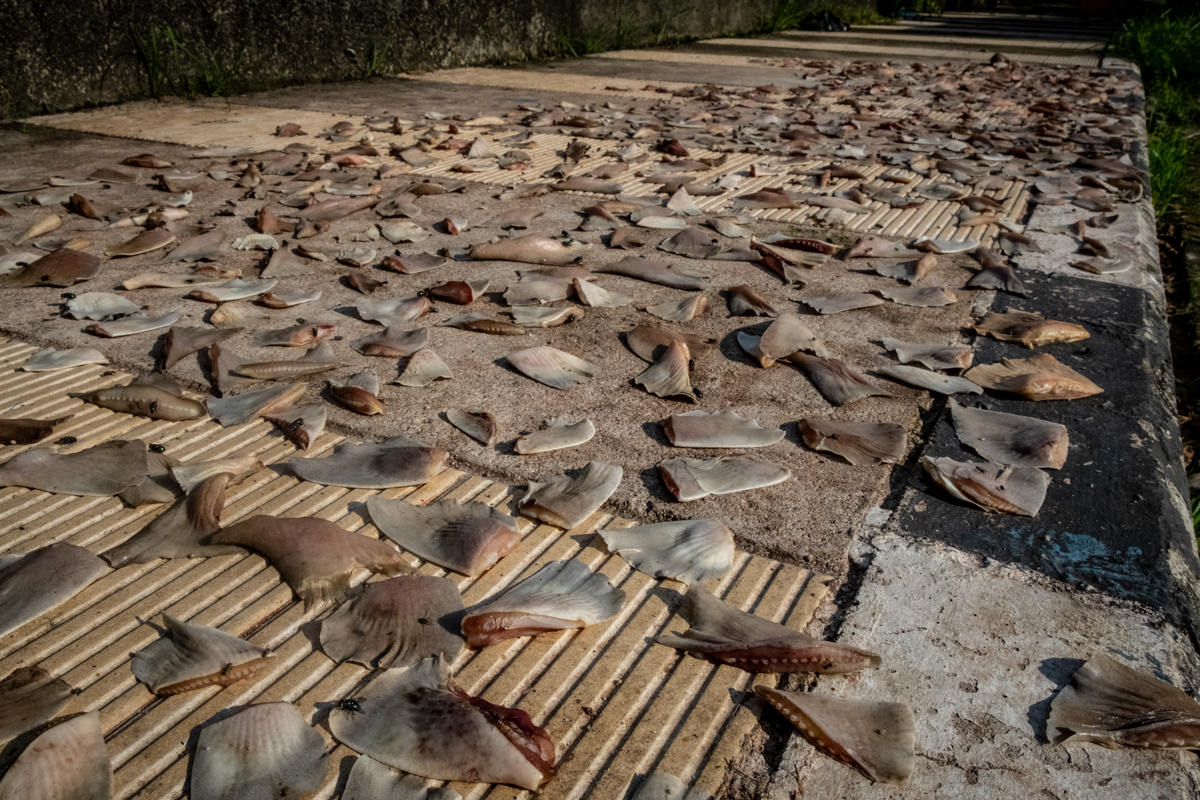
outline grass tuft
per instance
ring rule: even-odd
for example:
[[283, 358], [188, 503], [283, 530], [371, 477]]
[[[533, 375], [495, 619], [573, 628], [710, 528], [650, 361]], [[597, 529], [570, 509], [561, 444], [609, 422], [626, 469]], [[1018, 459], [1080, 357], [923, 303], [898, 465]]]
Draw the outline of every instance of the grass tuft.
[[780, 0], [771, 16], [765, 19], [759, 28], [764, 32], [775, 32], [798, 29], [805, 18], [811, 14], [829, 10], [850, 26], [872, 24], [893, 24], [895, 19], [882, 16], [873, 8], [867, 8], [850, 0]]
[[363, 68], [363, 78], [368, 79], [377, 76], [381, 74], [387, 61], [391, 51], [391, 42], [385, 42], [381, 44], [377, 42], [372, 42], [368, 57]]
[[1135, 61], [1140, 67], [1147, 97], [1146, 112], [1152, 194], [1159, 223], [1177, 221], [1185, 207], [1196, 201], [1195, 186], [1200, 181], [1194, 163], [1198, 150], [1193, 127], [1200, 124], [1200, 11], [1181, 12], [1169, 9], [1161, 12], [1127, 19], [1114, 33], [1107, 48], [1114, 55]]

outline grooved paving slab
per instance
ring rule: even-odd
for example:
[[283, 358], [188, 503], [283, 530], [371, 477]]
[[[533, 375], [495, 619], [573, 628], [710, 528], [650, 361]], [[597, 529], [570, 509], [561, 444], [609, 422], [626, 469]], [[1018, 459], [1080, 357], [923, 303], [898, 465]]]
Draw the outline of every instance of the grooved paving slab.
[[[354, 664], [335, 664], [315, 647], [322, 610], [308, 612], [260, 555], [160, 561], [110, 571], [64, 606], [0, 639], [0, 676], [22, 666], [39, 665], [80, 690], [63, 713], [98, 709], [114, 769], [114, 797], [182, 797], [198, 728], [214, 716], [247, 703], [294, 701], [328, 741], [333, 767], [317, 797], [335, 797], [355, 753], [333, 741], [324, 724], [331, 707], [369, 682], [373, 674]], [[659, 633], [687, 628], [675, 613], [684, 585], [645, 576], [606, 551], [596, 529], [634, 524], [601, 512], [568, 532], [521, 518], [521, 544], [492, 569], [475, 579], [455, 576], [468, 606], [533, 573], [550, 561], [573, 557], [604, 574], [628, 596], [622, 612], [611, 621], [576, 632], [513, 641], [475, 653], [463, 652], [452, 667], [457, 683], [497, 704], [520, 706], [549, 731], [558, 749], [558, 776], [537, 795], [542, 798], [618, 797], [638, 774], [661, 768], [716, 793], [755, 722], [752, 675], [689, 658], [651, 642]], [[76, 451], [117, 437], [164, 444], [167, 453], [184, 462], [253, 454], [268, 465], [229, 493], [222, 520], [226, 525], [249, 515], [317, 516], [371, 536], [378, 535], [365, 516], [365, 500], [374, 493], [300, 482], [281, 463], [297, 451], [263, 421], [226, 429], [209, 420], [168, 423], [109, 412], [66, 396], [130, 378], [97, 365], [34, 375], [16, 370], [35, 348], [16, 342], [0, 342], [0, 414], [36, 417], [75, 415], [54, 433], [79, 439], [62, 450]], [[159, 699], [132, 678], [130, 655], [159, 638], [158, 617], [162, 613], [218, 628], [275, 651], [275, 660], [252, 680]], [[165, 505], [128, 509], [117, 498], [69, 497], [19, 488], [0, 489], [0, 554], [19, 553], [63, 540], [101, 553], [138, 530]], [[800, 568], [739, 552], [733, 572], [710, 588], [738, 607], [803, 631], [826, 594], [828, 579]], [[479, 500], [512, 511], [516, 495], [509, 487], [449, 469], [421, 488], [384, 491], [418, 505], [440, 498]], [[466, 798], [526, 798], [530, 793], [508, 787], [454, 785]], [[311, 457], [325, 456], [342, 437], [326, 433], [312, 448]], [[414, 561], [418, 574], [445, 575], [439, 567]], [[7, 457], [44, 444], [4, 449]]]
[[[919, 41], [900, 42], [872, 45], [856, 43], [797, 38], [792, 40], [757, 38], [723, 38], [704, 41], [700, 44], [739, 47], [768, 48], [801, 51], [825, 51], [838, 58], [875, 57], [983, 60], [989, 60], [996, 48], [951, 49], [921, 46]], [[1042, 53], [1005, 52], [1012, 61], [1027, 63], [1048, 64], [1066, 66], [1095, 66], [1097, 55], [1067, 55]], [[975, 44], [970, 39], [963, 43]]]
[[[333, 145], [316, 135], [340, 119], [362, 124], [365, 117], [201, 101], [197, 103], [148, 109], [131, 116], [116, 108], [39, 117], [32, 124], [73, 131], [200, 147], [220, 146], [265, 151], [284, 146], [273, 132], [286, 121], [299, 124], [309, 136], [289, 138], [286, 143], [305, 143], [317, 151], [333, 153], [352, 146], [353, 142]], [[865, 200], [869, 212], [856, 214], [837, 226], [859, 232], [876, 231], [890, 236], [975, 239], [990, 247], [1001, 229], [996, 224], [965, 227], [958, 224], [958, 214], [965, 208], [960, 202], [924, 200], [918, 208], [897, 209], [879, 201]], [[673, 177], [707, 183], [736, 171], [746, 176], [736, 188], [715, 196], [694, 198], [701, 210], [712, 212], [725, 209], [733, 198], [770, 186], [809, 192], [810, 187], [790, 184], [803, 178], [795, 172], [825, 168], [836, 161], [822, 158], [801, 162], [743, 153], [730, 153], [723, 166], [704, 172], [677, 173]], [[451, 169], [468, 163], [475, 172], [465, 173], [471, 182], [505, 186], [551, 183], [543, 174], [561, 162], [560, 153], [574, 137], [564, 133], [534, 133], [528, 169], [517, 171], [502, 170], [491, 159], [472, 159], [447, 151], [434, 151], [434, 155], [444, 154], [437, 163], [411, 170], [413, 175], [459, 180], [463, 177]], [[890, 188], [906, 196], [931, 183], [954, 183], [945, 176], [925, 177], [893, 167], [877, 165], [862, 168], [864, 189]], [[1027, 209], [1028, 187], [1023, 180], [1008, 180], [999, 188], [982, 193], [1002, 203], [1005, 218], [1021, 220]], [[824, 209], [804, 204], [796, 209], [755, 209], [745, 212], [763, 220], [800, 224], [823, 218]], [[591, 154], [577, 169], [578, 174], [619, 160], [609, 152], [625, 145], [620, 141], [594, 141]], [[638, 178], [639, 169], [631, 169], [614, 179], [626, 194], [653, 195], [658, 186]], [[400, 135], [375, 131], [377, 149], [414, 147], [418, 134], [410, 130]], [[908, 98], [880, 102], [880, 116], [894, 120], [908, 116], [916, 106]], [[835, 179], [820, 191], [830, 196], [859, 183], [856, 179]], [[913, 183], [899, 186], [882, 180], [884, 174], [905, 174]], [[828, 112], [849, 115], [855, 109], [829, 100], [825, 105]], [[716, 158], [722, 153], [692, 147], [694, 158]], [[386, 155], [378, 157], [379, 164], [401, 163], [399, 158]], [[490, 128], [468, 129], [468, 135], [490, 135]], [[423, 77], [427, 80], [465, 71], [455, 70]], [[931, 112], [933, 118], [954, 118], [948, 111]], [[751, 167], [758, 167], [760, 175], [750, 178]], [[522, 74], [512, 70], [493, 70], [508, 75]], [[572, 192], [602, 199], [606, 196]]]

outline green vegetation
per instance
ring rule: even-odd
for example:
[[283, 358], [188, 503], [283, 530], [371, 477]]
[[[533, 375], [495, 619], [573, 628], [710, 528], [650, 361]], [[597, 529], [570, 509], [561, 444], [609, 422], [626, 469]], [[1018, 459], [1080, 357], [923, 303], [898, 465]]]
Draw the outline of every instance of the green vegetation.
[[942, 0], [902, 0], [897, 5], [895, 10], [898, 15], [906, 12], [921, 15], [941, 15], [943, 12], [943, 5]]
[[385, 42], [381, 45], [377, 42], [372, 42], [370, 50], [366, 61], [363, 67], [363, 71], [362, 78], [367, 79], [380, 75], [391, 52], [391, 42]]
[[1200, 172], [1194, 162], [1198, 153], [1196, 127], [1200, 122], [1200, 11], [1193, 10], [1186, 12], [1169, 10], [1155, 14], [1132, 18], [1121, 25], [1109, 41], [1109, 50], [1112, 54], [1135, 61], [1141, 69], [1147, 97], [1146, 114], [1148, 130], [1152, 196], [1160, 223], [1178, 221], [1185, 207], [1196, 201], [1195, 187], [1200, 181]]
[[557, 47], [559, 54], [564, 57], [579, 58], [583, 56], [602, 52], [611, 49], [605, 36], [598, 32], [577, 32], [573, 31], [567, 34], [560, 34], [558, 38]]
[[[576, 58], [601, 52], [649, 46], [661, 46], [686, 40], [680, 33], [679, 20], [695, 8], [692, 4], [674, 2], [659, 8], [648, 21], [639, 20], [638, 7], [627, 2], [615, 16], [611, 29], [587, 30], [572, 30], [558, 36], [554, 50], [562, 58]], [[724, 32], [724, 36], [733, 37], [797, 29], [806, 16], [824, 11], [831, 12], [850, 25], [891, 24], [896, 19], [880, 15], [874, 8], [865, 7], [853, 0], [779, 0], [772, 13], [763, 16], [751, 30], [732, 29]], [[940, 0], [905, 0], [922, 8], [940, 9]]]
[[[1108, 43], [1109, 53], [1138, 63], [1146, 93], [1146, 113], [1151, 192], [1158, 221], [1158, 236], [1168, 302], [1176, 376], [1176, 397], [1190, 479], [1200, 472], [1200, 459], [1196, 459], [1193, 444], [1200, 426], [1200, 370], [1197, 366], [1195, 341], [1200, 330], [1200, 282], [1190, 279], [1182, 254], [1184, 241], [1196, 239], [1196, 213], [1200, 205], [1200, 64], [1200, 10], [1191, 8], [1160, 10], [1130, 18], [1117, 29]], [[1191, 504], [1192, 525], [1200, 537], [1200, 491], [1192, 490]]]
[[248, 84], [237, 65], [242, 62], [242, 51], [238, 51], [231, 63], [202, 43], [191, 45], [185, 43], [172, 27], [151, 23], [142, 28], [130, 24], [129, 30], [134, 43], [137, 56], [145, 74], [150, 95], [157, 99], [168, 93], [190, 97], [226, 97], [247, 90]]
[[[780, 0], [773, 15], [764, 20], [760, 25], [760, 32], [775, 32], [798, 29], [804, 19], [811, 14], [829, 11], [851, 26], [870, 24], [893, 24], [894, 19], [880, 15], [876, 10], [847, 0]], [[932, 2], [936, 5], [938, 0], [911, 0], [916, 3]]]

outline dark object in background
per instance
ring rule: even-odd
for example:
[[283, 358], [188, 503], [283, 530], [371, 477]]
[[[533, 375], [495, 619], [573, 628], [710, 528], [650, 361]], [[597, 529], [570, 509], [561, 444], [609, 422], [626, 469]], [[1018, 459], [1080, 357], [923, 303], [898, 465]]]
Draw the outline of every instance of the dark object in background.
[[845, 32], [850, 30], [850, 26], [829, 10], [812, 13], [803, 18], [799, 26], [801, 30], [812, 31]]

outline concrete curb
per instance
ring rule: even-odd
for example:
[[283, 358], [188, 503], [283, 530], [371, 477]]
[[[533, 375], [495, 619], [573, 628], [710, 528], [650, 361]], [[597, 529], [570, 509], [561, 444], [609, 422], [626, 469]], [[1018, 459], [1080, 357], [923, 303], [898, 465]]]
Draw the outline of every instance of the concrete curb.
[[[1084, 400], [1036, 404], [986, 397], [985, 407], [1061, 422], [1071, 430], [1071, 454], [1062, 472], [1054, 474], [1046, 505], [1036, 519], [983, 514], [932, 488], [915, 462], [923, 454], [975, 460], [954, 435], [944, 403], [939, 403], [926, 448], [894, 471], [892, 505], [872, 511], [851, 547], [853, 589], [842, 588], [837, 639], [884, 655], [884, 668], [848, 679], [819, 678], [813, 691], [857, 699], [894, 700], [912, 705], [918, 724], [917, 771], [903, 786], [879, 787], [820, 754], [798, 736], [790, 740], [763, 796], [775, 800], [801, 796], [895, 798], [1036, 796], [1138, 798], [1194, 795], [1200, 785], [1200, 763], [1178, 751], [1136, 752], [1047, 744], [1044, 725], [1052, 698], [1085, 659], [1102, 653], [1196, 693], [1200, 572], [1174, 404], [1174, 379], [1153, 208], [1149, 198], [1119, 205], [1120, 223], [1096, 235], [1136, 265], [1129, 272], [1099, 277], [1067, 267], [1075, 248], [1067, 236], [1031, 233], [1047, 253], [1024, 253], [1014, 259], [1030, 297], [999, 295], [979, 303], [999, 311], [1016, 308], [1082, 324], [1093, 333], [1087, 342], [1039, 348], [1091, 376], [1107, 393]], [[974, 342], [977, 364], [1031, 355], [1026, 349], [980, 337]], [[1029, 221], [1030, 229], [1080, 217], [1078, 208], [1037, 206]], [[1148, 170], [1144, 148], [1134, 148], [1134, 165]]]

